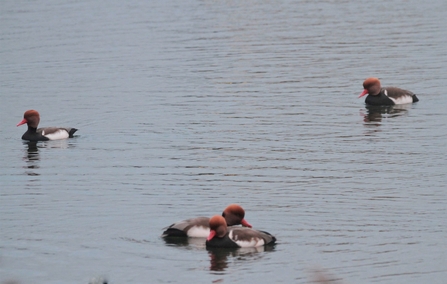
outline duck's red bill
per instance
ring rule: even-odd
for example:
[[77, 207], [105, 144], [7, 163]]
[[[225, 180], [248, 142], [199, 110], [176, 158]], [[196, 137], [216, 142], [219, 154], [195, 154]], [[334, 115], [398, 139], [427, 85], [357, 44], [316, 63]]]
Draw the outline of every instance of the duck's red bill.
[[216, 236], [216, 231], [215, 230], [211, 230], [209, 236], [207, 237], [207, 241], [209, 241], [214, 238], [215, 234]]
[[17, 124], [17, 126], [23, 125], [23, 124], [27, 123], [27, 120], [24, 118], [22, 121]]
[[368, 90], [364, 89], [362, 93], [360, 94], [358, 98], [362, 97], [367, 94], [368, 94]]
[[252, 225], [248, 223], [245, 219], [242, 219], [241, 224], [246, 227], [252, 228]]

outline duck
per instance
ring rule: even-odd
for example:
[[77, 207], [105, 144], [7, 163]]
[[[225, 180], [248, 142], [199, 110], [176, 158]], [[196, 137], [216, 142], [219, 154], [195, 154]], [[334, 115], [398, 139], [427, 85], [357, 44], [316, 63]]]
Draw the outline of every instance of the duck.
[[78, 129], [74, 128], [52, 127], [37, 128], [40, 121], [40, 115], [38, 111], [34, 110], [25, 111], [23, 120], [18, 123], [17, 127], [26, 123], [28, 125], [28, 129], [22, 136], [22, 140], [35, 141], [43, 141], [64, 139], [68, 138], [72, 138], [74, 134]]
[[[177, 222], [165, 228], [162, 237], [193, 237], [204, 238], [208, 237], [210, 233], [210, 229], [209, 224], [210, 218], [206, 217], [196, 217]], [[230, 204], [223, 210], [222, 217], [228, 226], [232, 226], [241, 225], [245, 227], [252, 228], [252, 225], [244, 219], [245, 215], [245, 211], [240, 205], [236, 204]]]
[[215, 215], [209, 220], [210, 233], [206, 241], [206, 247], [231, 248], [250, 248], [274, 244], [276, 242], [276, 238], [268, 232], [256, 230], [251, 228], [243, 227], [228, 227], [223, 216]]
[[384, 106], [406, 104], [417, 102], [420, 100], [417, 97], [413, 92], [395, 87], [382, 87], [379, 78], [371, 77], [366, 79], [363, 83], [364, 90], [359, 96], [358, 98], [362, 97], [368, 94], [365, 100], [366, 105], [379, 106]]

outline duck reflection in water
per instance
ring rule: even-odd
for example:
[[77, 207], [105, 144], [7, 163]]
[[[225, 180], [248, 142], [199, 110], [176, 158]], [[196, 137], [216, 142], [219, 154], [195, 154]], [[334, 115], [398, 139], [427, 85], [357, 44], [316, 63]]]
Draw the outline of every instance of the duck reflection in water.
[[400, 116], [407, 114], [408, 110], [411, 108], [411, 104], [407, 104], [403, 105], [383, 106], [366, 106], [366, 114], [363, 114], [364, 118], [364, 122], [368, 123], [371, 122], [381, 122], [383, 118], [384, 119], [388, 118], [392, 118]]
[[[39, 167], [39, 159], [40, 161], [39, 151], [37, 146], [37, 142], [30, 141], [28, 142], [24, 142], [24, 144], [26, 148], [24, 159], [27, 165], [26, 166], [27, 169], [38, 169]], [[34, 172], [26, 172], [27, 175], [39, 175], [38, 173]]]
[[[40, 149], [51, 148], [62, 149], [66, 149], [71, 147], [75, 144], [70, 144], [65, 140], [57, 140], [53, 141], [47, 141], [43, 142], [33, 141], [24, 141], [23, 144], [25, 147], [25, 152], [23, 160], [26, 162], [26, 166], [23, 168], [29, 169], [33, 169], [35, 170], [40, 168], [39, 164], [40, 160], [40, 156], [39, 151]], [[41, 175], [34, 171], [27, 171], [26, 173], [27, 175], [36, 176]]]
[[249, 262], [256, 261], [264, 257], [265, 254], [263, 252], [273, 251], [275, 247], [274, 243], [273, 245], [262, 246], [258, 247], [242, 248], [225, 248], [207, 247], [207, 250], [210, 257], [210, 271], [224, 271], [228, 268], [230, 263], [235, 262]]
[[205, 246], [207, 251], [210, 258], [210, 271], [225, 271], [231, 263], [235, 262], [248, 261], [248, 262], [257, 260], [264, 257], [264, 252], [269, 252], [274, 250], [276, 244], [256, 247], [244, 248], [225, 248], [206, 247], [205, 241], [205, 238], [188, 238], [168, 237], [164, 237], [163, 239], [167, 246], [181, 248], [187, 250], [204, 250]]
[[195, 249], [202, 249], [206, 247], [205, 244], [205, 238], [191, 238], [171, 237], [163, 237], [162, 239], [165, 241], [166, 245], [171, 246], [183, 248], [190, 250]]

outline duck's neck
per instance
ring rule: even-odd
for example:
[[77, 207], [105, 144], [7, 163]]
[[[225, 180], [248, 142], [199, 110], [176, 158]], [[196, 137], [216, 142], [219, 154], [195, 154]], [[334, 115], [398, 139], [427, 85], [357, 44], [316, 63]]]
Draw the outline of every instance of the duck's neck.
[[28, 131], [26, 132], [30, 133], [34, 133], [33, 134], [37, 132], [37, 128], [32, 127], [28, 125]]

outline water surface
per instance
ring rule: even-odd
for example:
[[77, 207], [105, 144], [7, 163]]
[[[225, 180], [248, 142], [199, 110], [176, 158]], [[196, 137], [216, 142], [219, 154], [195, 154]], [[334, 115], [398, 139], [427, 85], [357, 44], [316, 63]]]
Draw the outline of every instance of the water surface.
[[[152, 1], [111, 1], [107, 3], [87, 1], [6, 1], [0, 11], [1, 104], [0, 215], [0, 282], [13, 279], [23, 283], [86, 283], [94, 277], [106, 277], [110, 283], [307, 283], [315, 279], [314, 269], [345, 283], [443, 283], [447, 277], [446, 232], [446, 112], [445, 79], [447, 72], [446, 1], [355, 1]], [[183, 218], [218, 214], [230, 203], [239, 203], [247, 210], [246, 219], [258, 229], [267, 230], [278, 238], [277, 246], [268, 249], [208, 251], [200, 239], [171, 244], [160, 238], [163, 227]], [[383, 86], [400, 86], [418, 94], [420, 103], [390, 108], [366, 108], [358, 97], [365, 77], [381, 77]], [[29, 143], [19, 140], [26, 127], [15, 127], [26, 109], [37, 109], [41, 114], [41, 126], [69, 126], [79, 128], [75, 139]]]

